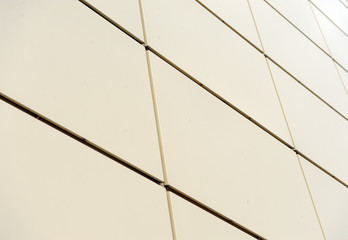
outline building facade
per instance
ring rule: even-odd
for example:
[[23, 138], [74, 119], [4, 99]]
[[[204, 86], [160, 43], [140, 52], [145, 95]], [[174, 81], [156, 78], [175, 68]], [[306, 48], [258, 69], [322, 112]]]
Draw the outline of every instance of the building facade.
[[175, 0], [116, 0], [4, 1], [0, 2], [1, 21], [0, 93], [0, 239], [159, 239], [188, 240], [197, 239], [348, 240], [348, 6], [345, 0]]

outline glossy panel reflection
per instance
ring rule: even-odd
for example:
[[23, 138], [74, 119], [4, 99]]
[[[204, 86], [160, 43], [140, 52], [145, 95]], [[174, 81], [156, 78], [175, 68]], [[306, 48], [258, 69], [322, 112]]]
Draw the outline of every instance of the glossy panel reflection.
[[146, 61], [143, 47], [77, 1], [34, 1], [29, 5], [22, 3], [8, 3], [7, 8], [1, 10], [11, 23], [19, 26], [10, 28], [2, 28], [3, 32], [0, 47], [3, 56], [0, 60], [0, 89], [5, 94], [93, 142], [160, 178], [162, 173], [158, 147]]
[[236, 112], [196, 85], [156, 57], [151, 57], [152, 63], [160, 116], [169, 183], [179, 189], [200, 201], [268, 239], [322, 239], [320, 231], [298, 162], [295, 153]]
[[347, 4], [346, 5], [339, 1], [346, 1], [344, 0], [310, 0], [330, 19], [340, 28], [347, 34], [348, 32], [348, 18], [347, 11], [348, 13]]
[[[343, 33], [333, 24], [321, 13], [316, 9], [314, 7], [314, 11], [326, 40], [333, 57], [341, 64], [347, 69], [348, 69], [348, 37]], [[347, 13], [348, 15], [348, 11], [347, 9]]]
[[7, 104], [1, 101], [0, 106], [1, 121], [0, 130], [1, 135], [0, 142], [1, 157], [0, 164], [0, 238], [22, 240], [71, 239], [171, 239], [170, 226], [164, 189], [81, 144]]
[[252, 5], [258, 25], [263, 43], [267, 54], [305, 85], [340, 112], [347, 117], [348, 115], [348, 103], [347, 96], [342, 88], [339, 77], [331, 59], [311, 42], [307, 39], [297, 30], [287, 22], [262, 0], [251, 0]]

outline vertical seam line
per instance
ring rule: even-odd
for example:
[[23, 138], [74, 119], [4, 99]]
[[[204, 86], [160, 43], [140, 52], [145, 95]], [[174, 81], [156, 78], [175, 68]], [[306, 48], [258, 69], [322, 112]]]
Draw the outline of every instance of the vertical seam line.
[[[162, 169], [164, 180], [164, 185], [168, 185], [168, 180], [166, 166], [162, 136], [160, 125], [158, 107], [156, 97], [152, 71], [150, 58], [149, 53], [147, 37], [145, 23], [144, 14], [141, 0], [138, 0], [140, 14], [141, 20], [144, 39], [144, 43], [146, 59], [150, 84], [152, 101], [154, 115], [155, 119], [156, 129], [159, 147], [161, 161]], [[170, 223], [172, 236], [173, 240], [177, 240], [172, 205], [170, 195], [167, 189], [165, 189]]]
[[[266, 62], [269, 72], [270, 73], [274, 88], [276, 92], [278, 99], [283, 115], [289, 133], [294, 147], [296, 149], [295, 141], [294, 141], [292, 133], [287, 119], [279, 93], [276, 85], [275, 80], [270, 67], [267, 57], [265, 57]], [[307, 189], [307, 191], [310, 197], [311, 202], [315, 212], [322, 234], [325, 240], [326, 240], [325, 232], [324, 231], [318, 214], [317, 209], [312, 196], [303, 168], [298, 155], [297, 153], [296, 155], [301, 172]], [[260, 41], [262, 46], [262, 40], [258, 30], [258, 28], [249, 0], [247, 0], [249, 5], [250, 10], [253, 17], [254, 22], [256, 30], [257, 30], [259, 38]], [[264, 48], [263, 51], [265, 51]]]

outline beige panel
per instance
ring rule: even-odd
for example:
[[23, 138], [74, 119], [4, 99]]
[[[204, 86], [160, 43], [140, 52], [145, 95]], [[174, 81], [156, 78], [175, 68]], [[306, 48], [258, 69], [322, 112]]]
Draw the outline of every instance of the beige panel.
[[30, 5], [26, 3], [8, 3], [6, 8], [0, 10], [4, 13], [2, 17], [12, 23], [11, 27], [1, 29], [2, 35], [0, 47], [2, 54], [0, 61], [0, 88], [2, 92], [19, 101], [77, 133], [125, 159], [161, 178], [162, 174], [154, 119], [144, 49], [137, 43], [77, 1], [32, 1]]
[[253, 240], [254, 238], [250, 236], [245, 233], [210, 214], [193, 205], [177, 196], [170, 193], [173, 210], [176, 229], [177, 234], [177, 238], [181, 240], [190, 240], [194, 239], [207, 240], [215, 239], [224, 240], [236, 239], [241, 240]]
[[220, 0], [201, 0], [201, 2], [209, 8], [227, 23], [234, 28], [243, 35], [254, 44], [258, 46], [261, 50], [262, 49], [252, 16], [250, 10], [247, 0], [236, 0], [232, 1]]
[[254, 11], [261, 35], [262, 40], [267, 54], [271, 56], [276, 61], [318, 95], [344, 115], [348, 117], [348, 101], [347, 96], [342, 88], [339, 77], [331, 59], [320, 50], [280, 16], [262, 0], [251, 0]]
[[[348, 32], [348, 10], [346, 6], [340, 2], [340, 0], [311, 0], [316, 6], [320, 8], [321, 12], [322, 11], [336, 24], [347, 34]], [[343, 1], [345, 1], [346, 0], [341, 0]]]
[[322, 239], [320, 231], [295, 153], [236, 112], [228, 107], [160, 60], [153, 57], [152, 62], [157, 94], [169, 183], [200, 201], [268, 239]]
[[71, 239], [171, 239], [170, 226], [165, 193], [164, 189], [94, 151], [88, 148], [9, 105], [1, 101], [0, 106], [1, 123], [0, 128], [0, 150], [1, 154], [0, 165], [0, 238], [21, 240]]
[[[313, 8], [314, 11], [319, 23], [324, 35], [328, 45], [333, 57], [334, 58], [347, 69], [348, 69], [348, 37], [343, 33], [335, 26], [323, 15], [315, 8]], [[348, 15], [348, 11], [347, 9], [347, 13]]]
[[266, 0], [290, 21], [305, 34], [323, 49], [327, 51], [325, 43], [315, 19], [309, 5], [308, 1], [298, 0], [286, 1], [288, 0]]
[[149, 44], [183, 69], [246, 113], [289, 142], [291, 142], [275, 91], [264, 57], [198, 4], [193, 1], [180, 0], [176, 1], [166, 1], [144, 0], [145, 18], [148, 30]]
[[348, 230], [347, 226], [348, 218], [348, 189], [324, 173], [302, 158], [301, 160], [308, 183], [322, 224], [327, 240], [337, 240], [348, 239]]
[[271, 63], [271, 68], [276, 81], [279, 92], [295, 143], [296, 147], [302, 152], [336, 176], [347, 183], [348, 181], [348, 161], [348, 150], [347, 146], [348, 140], [348, 122], [324, 104], [305, 89], [295, 82], [281, 70]]
[[[141, 21], [139, 7], [138, 0], [89, 0], [88, 2], [92, 4], [93, 6], [97, 8], [113, 20], [141, 39], [143, 39], [143, 34], [141, 25]], [[91, 11], [90, 14], [96, 14]]]

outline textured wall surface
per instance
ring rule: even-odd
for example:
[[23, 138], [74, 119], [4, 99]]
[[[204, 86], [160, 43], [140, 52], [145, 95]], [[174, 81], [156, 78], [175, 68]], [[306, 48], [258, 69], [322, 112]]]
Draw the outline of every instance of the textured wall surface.
[[282, 240], [348, 240], [348, 3], [344, 0], [92, 0], [88, 2], [82, 0], [0, 0], [0, 240], [92, 239], [199, 240], [224, 239], [248, 240], [257, 239]]

